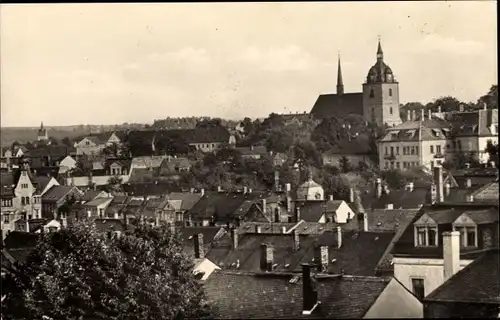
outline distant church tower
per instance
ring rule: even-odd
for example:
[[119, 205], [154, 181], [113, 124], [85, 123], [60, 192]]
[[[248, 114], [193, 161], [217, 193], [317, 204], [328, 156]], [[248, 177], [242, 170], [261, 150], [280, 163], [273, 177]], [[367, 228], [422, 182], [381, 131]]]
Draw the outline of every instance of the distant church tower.
[[39, 131], [38, 129], [38, 133], [37, 140], [39, 141], [43, 141], [48, 140], [48, 135], [47, 131], [44, 127], [42, 122]]
[[394, 78], [391, 68], [384, 62], [381, 44], [379, 38], [377, 54], [377, 61], [370, 69], [367, 76], [366, 81], [363, 85], [363, 115], [367, 121], [381, 125], [395, 126], [402, 123], [399, 112], [399, 84]]
[[344, 94], [344, 88], [342, 74], [341, 67], [340, 56], [339, 54], [338, 61], [338, 67], [337, 84], [337, 95], [341, 95]]

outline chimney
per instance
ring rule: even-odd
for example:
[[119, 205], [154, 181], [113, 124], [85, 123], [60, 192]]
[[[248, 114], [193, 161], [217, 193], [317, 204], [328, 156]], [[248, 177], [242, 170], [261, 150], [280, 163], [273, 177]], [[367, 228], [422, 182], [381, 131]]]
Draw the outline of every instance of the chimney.
[[333, 195], [329, 195], [328, 198], [329, 201], [333, 201], [334, 200]]
[[382, 194], [382, 183], [380, 178], [377, 178], [376, 181], [376, 194], [377, 198], [380, 198]]
[[408, 186], [408, 191], [411, 192], [412, 192], [414, 188], [414, 184], [413, 182], [409, 182], [407, 186]]
[[255, 233], [260, 234], [261, 232], [261, 226], [256, 225], [255, 228]]
[[303, 308], [302, 315], [311, 315], [314, 310], [319, 304], [318, 299], [317, 290], [315, 280], [311, 276], [311, 267], [307, 264], [302, 264], [303, 300]]
[[361, 231], [367, 232], [368, 230], [368, 217], [366, 213], [361, 211], [358, 214], [358, 230]]
[[282, 226], [281, 230], [282, 228], [282, 233], [285, 234], [287, 230], [286, 231], [286, 226]]
[[25, 217], [26, 225], [25, 223], [26, 231], [26, 232], [30, 232], [30, 228], [28, 216], [27, 212]]
[[448, 280], [452, 276], [458, 272], [460, 268], [460, 234], [457, 230], [452, 232], [443, 232], [443, 249], [444, 271], [444, 281]]
[[280, 186], [279, 171], [275, 171], [274, 176], [274, 183], [275, 191], [278, 192], [280, 191]]
[[[355, 189], [351, 188], [349, 190], [349, 203], [354, 203], [355, 199], [355, 195], [354, 190]], [[332, 197], [333, 199], [333, 196]]]
[[292, 184], [289, 183], [285, 184], [286, 192], [291, 192], [291, 185]]
[[301, 220], [301, 216], [300, 207], [298, 206], [297, 205], [295, 211], [296, 213], [295, 222], [299, 222]]
[[318, 245], [314, 247], [314, 261], [318, 268], [318, 272], [322, 272], [324, 273], [328, 272], [329, 257], [328, 246], [322, 246]]
[[432, 111], [429, 107], [428, 112], [428, 118], [429, 120], [432, 119]]
[[261, 244], [261, 257], [260, 266], [262, 271], [272, 271], [272, 267], [274, 260], [273, 253], [273, 247], [265, 244]]
[[425, 120], [425, 110], [423, 109], [421, 109], [421, 113], [420, 120], [421, 121]]
[[193, 235], [194, 241], [195, 258], [199, 259], [203, 259], [204, 257], [204, 247], [203, 234], [201, 233], [200, 233]]
[[411, 110], [408, 110], [407, 113], [407, 121], [411, 121]]
[[247, 186], [244, 186], [243, 191], [244, 194], [247, 194], [248, 193], [248, 189]]
[[448, 196], [450, 195], [451, 189], [450, 191], [451, 187], [451, 185], [448, 181], [445, 185], [445, 195]]
[[338, 226], [336, 227], [337, 243], [337, 248], [341, 248], [342, 244], [342, 230], [340, 226]]
[[231, 231], [232, 249], [237, 249], [238, 245], [238, 230], [236, 228], [232, 228]]
[[467, 177], [466, 180], [466, 188], [471, 188], [472, 186], [471, 178], [469, 177]]
[[417, 119], [416, 114], [416, 110], [411, 110], [412, 114], [412, 121], [416, 121]]
[[299, 250], [300, 246], [300, 239], [298, 231], [295, 228], [292, 232], [293, 242], [293, 251], [295, 252]]
[[262, 210], [263, 214], [266, 214], [267, 203], [266, 199], [262, 199], [261, 202]]
[[437, 106], [438, 110], [438, 111], [436, 112], [441, 113], [441, 107], [439, 104], [438, 107]]
[[201, 196], [204, 196], [205, 192], [205, 190], [206, 189], [202, 188], [200, 194], [201, 192]]
[[292, 212], [292, 201], [291, 196], [288, 192], [287, 194], [286, 197], [286, 204], [287, 212]]
[[440, 166], [435, 166], [433, 170], [434, 170], [434, 182], [436, 186], [436, 201], [438, 202], [442, 202], [444, 201], [443, 184], [443, 180], [442, 167]]
[[496, 161], [490, 161], [489, 164], [490, 162], [490, 167], [493, 168], [495, 168], [496, 167], [495, 162]]
[[437, 198], [437, 187], [434, 182], [431, 184], [430, 195], [430, 203], [433, 204], [436, 202]]

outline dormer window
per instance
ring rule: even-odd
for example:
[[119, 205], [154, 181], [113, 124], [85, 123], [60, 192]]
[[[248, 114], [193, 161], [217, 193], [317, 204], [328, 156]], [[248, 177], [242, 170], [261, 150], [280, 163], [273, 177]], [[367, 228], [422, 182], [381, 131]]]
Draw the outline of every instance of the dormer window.
[[460, 232], [460, 243], [461, 247], [478, 247], [478, 236], [477, 224], [465, 213], [458, 217], [453, 224], [453, 230]]
[[421, 218], [414, 223], [415, 243], [415, 247], [434, 247], [438, 245], [438, 236], [437, 238], [438, 231], [438, 227], [435, 221], [426, 214], [424, 214]]

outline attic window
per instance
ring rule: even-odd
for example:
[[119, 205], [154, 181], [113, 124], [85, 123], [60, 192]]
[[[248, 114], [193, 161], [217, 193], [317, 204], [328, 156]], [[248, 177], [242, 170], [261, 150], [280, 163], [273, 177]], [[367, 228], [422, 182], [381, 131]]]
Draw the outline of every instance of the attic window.
[[406, 132], [407, 136], [411, 137], [409, 138], [413, 137], [416, 131], [417, 130], [409, 130]]
[[441, 134], [440, 130], [436, 129], [432, 129], [432, 131], [435, 137], [440, 137], [441, 135]]

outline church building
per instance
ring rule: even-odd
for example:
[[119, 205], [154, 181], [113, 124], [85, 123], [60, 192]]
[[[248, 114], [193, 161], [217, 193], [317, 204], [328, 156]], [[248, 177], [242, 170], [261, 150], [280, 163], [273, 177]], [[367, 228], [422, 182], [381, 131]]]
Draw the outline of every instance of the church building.
[[395, 79], [392, 70], [384, 61], [383, 51], [379, 40], [377, 53], [376, 57], [377, 61], [369, 70], [366, 78], [366, 82], [362, 85], [362, 92], [348, 93], [344, 93], [344, 89], [340, 58], [340, 56], [338, 62], [337, 89], [336, 94], [324, 94], [319, 96], [310, 113], [317, 119], [322, 119], [337, 116], [345, 116], [349, 114], [357, 114], [361, 115], [369, 122], [379, 125], [395, 126], [402, 122], [399, 113], [399, 84]]

